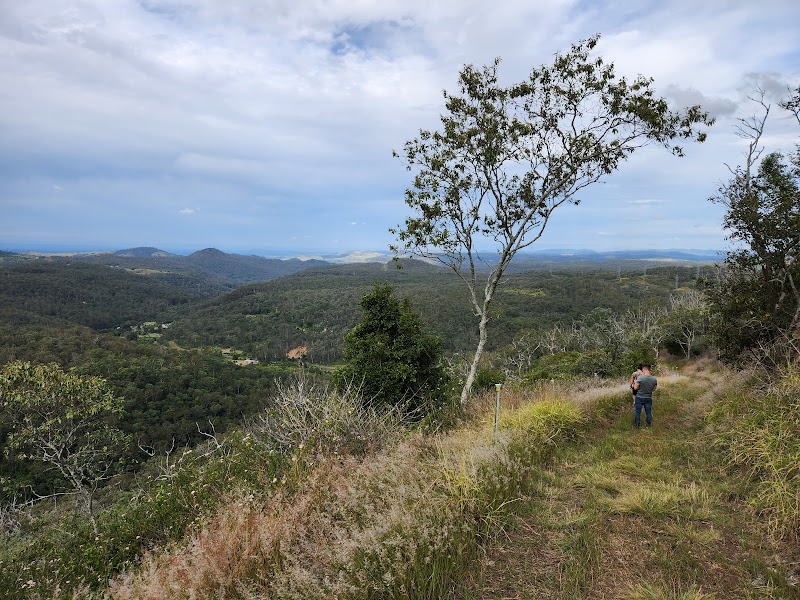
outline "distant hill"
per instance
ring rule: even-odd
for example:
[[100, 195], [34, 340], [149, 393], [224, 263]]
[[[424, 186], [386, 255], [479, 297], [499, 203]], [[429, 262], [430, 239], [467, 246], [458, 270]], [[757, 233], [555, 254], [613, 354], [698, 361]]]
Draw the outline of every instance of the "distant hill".
[[173, 257], [172, 261], [195, 272], [222, 278], [228, 282], [237, 285], [261, 281], [267, 281], [314, 267], [328, 264], [323, 260], [278, 259], [255, 256], [247, 256], [226, 253], [214, 248], [208, 248], [196, 252], [185, 257]]
[[139, 257], [137, 258], [150, 257], [158, 257], [177, 256], [173, 254], [153, 247], [137, 247], [114, 252], [112, 256]]
[[8, 257], [0, 256], [0, 264], [5, 266], [19, 262], [34, 262], [43, 263], [56, 262], [73, 264], [77, 262], [103, 265], [126, 269], [140, 275], [165, 274], [169, 273], [202, 278], [204, 286], [210, 289], [221, 287], [230, 289], [246, 283], [267, 281], [314, 267], [329, 264], [325, 261], [316, 259], [309, 260], [269, 258], [229, 254], [213, 248], [208, 248], [186, 256], [177, 255], [152, 247], [137, 247], [114, 252], [98, 253], [80, 253], [65, 255], [27, 253], [21, 254], [8, 253]]
[[[580, 249], [578, 250], [548, 250], [518, 253], [514, 258], [509, 268], [509, 272], [522, 272], [530, 270], [555, 268], [564, 269], [584, 269], [634, 270], [664, 266], [691, 266], [706, 265], [721, 261], [723, 257], [718, 252], [698, 250], [643, 250], [597, 251]], [[494, 256], [491, 252], [484, 257], [487, 264], [493, 264]]]
[[[633, 270], [658, 266], [693, 266], [718, 262], [723, 258], [719, 252], [707, 250], [682, 250], [678, 249], [658, 250], [647, 250], [596, 251], [583, 249], [526, 251], [516, 254], [507, 272], [522, 272], [527, 270], [556, 268], [587, 270], [585, 269]], [[316, 258], [335, 264], [364, 263], [384, 263], [392, 258], [392, 252], [358, 252], [336, 255], [320, 255]], [[493, 250], [488, 250], [479, 257], [478, 268], [485, 269], [496, 261], [496, 255]]]

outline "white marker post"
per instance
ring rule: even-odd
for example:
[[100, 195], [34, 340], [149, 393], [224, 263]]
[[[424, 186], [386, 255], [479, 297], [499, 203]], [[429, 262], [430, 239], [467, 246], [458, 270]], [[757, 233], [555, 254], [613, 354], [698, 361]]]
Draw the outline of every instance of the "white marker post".
[[496, 393], [496, 405], [495, 409], [494, 430], [494, 439], [496, 439], [498, 431], [499, 418], [500, 402], [500, 395], [503, 384], [499, 383], [495, 383]]

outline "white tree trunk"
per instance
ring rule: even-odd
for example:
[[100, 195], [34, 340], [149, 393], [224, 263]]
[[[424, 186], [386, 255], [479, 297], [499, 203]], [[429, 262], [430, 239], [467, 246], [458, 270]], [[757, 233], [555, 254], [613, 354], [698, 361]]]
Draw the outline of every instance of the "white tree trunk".
[[472, 361], [468, 375], [461, 393], [461, 404], [464, 405], [468, 398], [477, 373], [478, 367], [488, 336], [487, 329], [488, 319], [488, 311], [484, 309], [479, 324], [479, 342]]

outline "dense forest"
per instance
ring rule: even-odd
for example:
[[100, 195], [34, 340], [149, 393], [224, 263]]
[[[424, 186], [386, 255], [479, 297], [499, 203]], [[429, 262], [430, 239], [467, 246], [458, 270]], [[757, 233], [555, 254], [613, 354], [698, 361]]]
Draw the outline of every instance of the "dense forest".
[[27, 253], [23, 254], [6, 252], [0, 255], [0, 265], [21, 263], [72, 264], [76, 263], [102, 265], [140, 274], [158, 274], [174, 279], [176, 283], [183, 278], [197, 286], [205, 286], [206, 291], [214, 291], [222, 287], [233, 288], [244, 283], [269, 280], [326, 263], [319, 260], [280, 259], [229, 254], [213, 248], [204, 249], [185, 256], [173, 254], [154, 248], [132, 248], [115, 252], [91, 253], [80, 253], [65, 255]]

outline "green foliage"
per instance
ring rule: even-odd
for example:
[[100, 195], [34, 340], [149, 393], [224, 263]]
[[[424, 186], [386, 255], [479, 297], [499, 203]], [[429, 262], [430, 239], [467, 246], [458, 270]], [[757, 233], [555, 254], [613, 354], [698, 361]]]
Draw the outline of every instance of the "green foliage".
[[401, 302], [394, 297], [393, 288], [387, 284], [375, 284], [373, 291], [362, 298], [360, 304], [363, 312], [361, 322], [346, 335], [344, 355], [347, 364], [337, 370], [334, 380], [339, 389], [357, 389], [367, 403], [400, 407], [407, 415], [421, 417], [431, 407], [440, 406], [446, 399], [448, 379], [441, 363], [442, 355], [440, 338], [426, 333], [420, 317], [412, 312], [408, 299]]
[[500, 384], [504, 383], [506, 379], [505, 375], [499, 367], [492, 365], [479, 367], [476, 375], [474, 384], [475, 388], [482, 390], [494, 389], [496, 384], [500, 383]]
[[213, 293], [220, 293], [226, 287], [184, 275], [165, 273], [138, 275], [125, 270], [102, 265], [26, 262], [0, 268], [0, 316], [4, 321], [13, 319], [18, 324], [79, 324], [99, 330], [109, 330], [150, 320], [170, 321], [177, 309]]
[[274, 481], [282, 480], [291, 463], [287, 457], [241, 433], [233, 433], [196, 449], [182, 448], [153, 462], [146, 473], [140, 475], [138, 491], [118, 493], [108, 508], [97, 513], [95, 525], [82, 515], [45, 515], [20, 528], [15, 535], [3, 534], [5, 544], [0, 552], [0, 596], [4, 598], [38, 598], [42, 590], [60, 590], [66, 598], [73, 592], [102, 589], [113, 575], [133, 566], [145, 552], [155, 546], [182, 539], [189, 528], [198, 528], [234, 490], [257, 493], [274, 488]]
[[[35, 363], [57, 361], [63, 366], [72, 368], [77, 375], [102, 377], [115, 397], [124, 399], [125, 416], [116, 426], [141, 445], [153, 447], [159, 454], [173, 445], [196, 444], [204, 439], [197, 426], [207, 428], [210, 420], [218, 433], [223, 433], [264, 407], [268, 400], [275, 381], [297, 367], [289, 364], [236, 366], [218, 352], [194, 350], [187, 351], [128, 340], [122, 337], [97, 333], [82, 327], [45, 327], [39, 326], [13, 327], [0, 325], [0, 355], [9, 360], [23, 356]], [[30, 486], [42, 493], [52, 493], [57, 487], [59, 479], [36, 463], [19, 460], [13, 455], [0, 461], [0, 475], [12, 489]], [[134, 445], [124, 456], [126, 470], [135, 470], [145, 456]], [[0, 421], [0, 445], [9, 428]], [[2, 493], [9, 494], [14, 490], [8, 489]]]
[[[289, 349], [301, 345], [309, 346], [308, 361], [314, 363], [333, 363], [341, 360], [344, 335], [360, 320], [359, 299], [372, 289], [375, 281], [387, 281], [397, 290], [397, 295], [408, 298], [431, 332], [443, 338], [443, 350], [447, 353], [463, 352], [477, 343], [478, 333], [459, 278], [446, 270], [417, 262], [404, 261], [402, 270], [381, 264], [339, 265], [313, 269], [266, 283], [245, 286], [200, 305], [192, 305], [163, 332], [162, 341], [174, 341], [186, 347], [210, 346], [233, 347], [262, 362], [283, 359]], [[623, 278], [607, 270], [537, 270], [511, 274], [496, 296], [495, 310], [500, 317], [492, 322], [493, 334], [486, 346], [487, 351], [496, 350], [509, 343], [521, 331], [543, 329], [555, 323], [570, 324], [598, 306], [621, 312], [650, 298], [659, 305], [666, 301], [677, 273], [683, 280], [694, 279], [695, 269], [683, 267], [649, 269], [644, 278], [640, 272], [622, 272]]]
[[[800, 205], [800, 148], [787, 160], [778, 152], [769, 153], [756, 167], [756, 161], [763, 150], [759, 143], [769, 111], [762, 94], [763, 117], [743, 120], [742, 130], [751, 141], [745, 166], [736, 169], [731, 180], [720, 188], [711, 201], [725, 206], [727, 210], [723, 224], [738, 247], [727, 254], [724, 271], [708, 283], [707, 290], [713, 310], [712, 332], [723, 357], [734, 361], [747, 351], [760, 346], [768, 346], [778, 339], [791, 335], [800, 323]], [[781, 105], [797, 116], [798, 96]]]
[[65, 372], [57, 365], [34, 365], [17, 361], [4, 366], [0, 375], [0, 408], [9, 431], [5, 440], [4, 453], [6, 457], [14, 453], [21, 459], [42, 462], [59, 473], [72, 492], [80, 494], [87, 514], [93, 515], [93, 497], [100, 483], [112, 475], [121, 450], [129, 439], [113, 424], [123, 411], [123, 402], [110, 392], [105, 381], [97, 377], [82, 376], [72, 372]]
[[614, 365], [609, 375], [630, 375], [637, 365], [645, 363], [649, 363], [655, 365], [657, 361], [652, 342], [635, 333], [626, 340], [625, 346], [618, 360]]
[[611, 369], [610, 355], [604, 350], [596, 350], [587, 352], [561, 352], [542, 356], [534, 362], [531, 368], [525, 376], [525, 380], [532, 381], [553, 379], [558, 380], [565, 380], [577, 377], [583, 377], [603, 374], [607, 374]]

